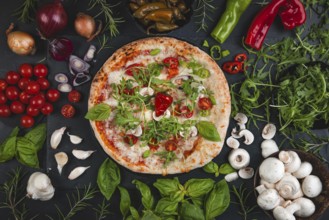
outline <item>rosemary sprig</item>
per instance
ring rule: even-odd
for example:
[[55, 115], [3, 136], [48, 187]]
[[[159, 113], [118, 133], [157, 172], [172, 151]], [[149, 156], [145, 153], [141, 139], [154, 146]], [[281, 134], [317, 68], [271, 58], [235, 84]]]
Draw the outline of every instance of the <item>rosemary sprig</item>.
[[241, 184], [239, 188], [237, 188], [233, 185], [232, 190], [231, 192], [235, 195], [238, 201], [236, 202], [231, 202], [240, 206], [240, 211], [237, 213], [242, 216], [244, 220], [251, 219], [247, 217], [249, 216], [248, 215], [253, 212], [257, 205], [253, 205], [253, 206], [248, 205], [248, 199], [252, 191], [249, 191], [248, 193], [248, 189], [243, 185], [245, 184]]
[[33, 20], [33, 16], [32, 18], [31, 14], [36, 11], [36, 8], [38, 0], [23, 0], [23, 1], [19, 7], [13, 12], [13, 16], [18, 16], [17, 20], [25, 23]]
[[208, 28], [208, 24], [207, 26], [208, 20], [213, 21], [212, 17], [211, 19], [211, 14], [213, 13], [216, 8], [212, 5], [213, 0], [197, 0], [196, 3], [196, 9], [194, 10], [195, 14], [194, 17], [198, 20], [195, 22], [199, 27], [197, 31], [198, 31], [202, 30], [206, 32]]
[[104, 49], [109, 49], [110, 47], [111, 46], [107, 45], [109, 40], [109, 37], [104, 34], [102, 36], [98, 37], [98, 42], [100, 47], [97, 52], [97, 54], [99, 53]]
[[96, 213], [96, 219], [99, 220], [104, 219], [111, 213], [108, 210], [108, 209], [110, 205], [110, 203], [107, 203], [105, 198], [103, 198], [103, 200], [101, 204], [98, 204], [97, 208], [93, 208], [93, 209]]
[[[83, 192], [81, 193], [79, 189], [76, 189], [76, 194], [67, 195], [67, 199], [69, 204], [70, 210], [65, 214], [63, 213], [57, 205], [55, 205], [57, 210], [58, 218], [64, 220], [68, 220], [70, 219], [80, 211], [81, 211], [92, 205], [92, 204], [87, 202], [87, 201], [93, 199], [97, 191], [94, 187], [93, 189], [90, 184], [87, 186], [85, 186]], [[53, 218], [49, 216], [48, 217], [48, 218], [53, 220]]]
[[90, 10], [96, 7], [97, 5], [100, 9], [100, 11], [95, 17], [95, 18], [103, 14], [105, 19], [106, 25], [105, 23], [104, 30], [107, 29], [110, 31], [110, 36], [113, 37], [117, 36], [119, 33], [119, 31], [117, 27], [119, 23], [120, 23], [124, 22], [123, 18], [118, 18], [114, 17], [114, 15], [112, 9], [113, 8], [119, 4], [121, 3], [119, 3], [115, 5], [111, 5], [105, 0], [90, 0], [89, 5], [89, 9], [87, 10]]

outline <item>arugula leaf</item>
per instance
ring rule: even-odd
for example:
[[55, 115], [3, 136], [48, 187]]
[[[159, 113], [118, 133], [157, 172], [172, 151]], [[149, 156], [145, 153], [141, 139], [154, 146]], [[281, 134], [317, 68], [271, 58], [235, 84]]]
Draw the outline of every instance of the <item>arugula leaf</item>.
[[151, 210], [153, 206], [154, 200], [154, 199], [151, 193], [150, 189], [147, 185], [142, 182], [137, 180], [133, 180], [133, 184], [135, 184], [137, 188], [140, 192], [142, 196], [142, 203], [145, 209], [147, 210]]
[[199, 197], [204, 195], [206, 194], [213, 188], [214, 184], [214, 180], [210, 179], [189, 179], [184, 185], [185, 190], [187, 191], [187, 195], [193, 198]]
[[203, 210], [198, 206], [190, 203], [186, 201], [184, 201], [181, 205], [180, 209], [179, 210], [180, 219], [185, 220], [205, 220], [205, 218]]
[[197, 128], [200, 135], [206, 139], [212, 141], [216, 142], [221, 141], [221, 139], [216, 127], [215, 126], [214, 124], [208, 121], [199, 121], [196, 125]]
[[130, 197], [128, 191], [124, 188], [120, 186], [118, 186], [118, 188], [120, 192], [121, 197], [120, 202], [120, 210], [124, 218], [127, 214], [128, 214], [130, 210], [130, 206], [131, 202]]
[[0, 162], [5, 162], [12, 159], [15, 155], [16, 149], [16, 143], [17, 135], [19, 131], [19, 127], [15, 127], [6, 139], [1, 143], [0, 148]]
[[103, 103], [99, 103], [101, 104], [98, 104], [89, 109], [86, 115], [85, 114], [85, 118], [94, 121], [101, 121], [105, 120], [109, 118], [111, 111], [111, 107], [107, 104]]
[[173, 201], [169, 198], [167, 197], [163, 197], [165, 198], [161, 198], [158, 202], [155, 209], [155, 213], [156, 213], [161, 216], [176, 215], [177, 215], [178, 202], [177, 201]]
[[24, 137], [28, 139], [32, 142], [33, 142], [37, 151], [41, 150], [42, 147], [46, 139], [47, 128], [46, 127], [46, 123], [42, 123], [35, 127], [27, 133], [26, 133]]
[[110, 200], [111, 197], [117, 187], [120, 183], [121, 182], [121, 178], [120, 171], [116, 163], [111, 160], [112, 159], [107, 158], [102, 164], [98, 170], [97, 183], [100, 190], [100, 191], [107, 200]]
[[19, 162], [27, 166], [34, 168], [39, 168], [39, 162], [37, 153], [37, 149], [33, 142], [28, 139], [24, 137], [18, 137], [16, 143], [17, 144], [16, 157]]

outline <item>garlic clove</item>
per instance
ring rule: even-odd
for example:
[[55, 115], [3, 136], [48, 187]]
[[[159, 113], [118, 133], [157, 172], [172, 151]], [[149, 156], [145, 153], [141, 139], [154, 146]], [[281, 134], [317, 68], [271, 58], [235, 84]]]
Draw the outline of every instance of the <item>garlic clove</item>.
[[244, 179], [249, 179], [253, 177], [254, 173], [254, 169], [251, 167], [247, 167], [240, 169], [238, 173], [241, 178]]
[[61, 128], [56, 130], [52, 133], [50, 142], [51, 148], [56, 149], [57, 149], [58, 146], [61, 141], [63, 135], [66, 129], [65, 125], [64, 127]]
[[71, 91], [72, 91], [72, 86], [68, 83], [63, 83], [59, 84], [57, 88], [60, 92], [64, 92], [67, 93]]
[[231, 136], [227, 138], [226, 143], [228, 146], [229, 147], [233, 149], [235, 149], [239, 148], [240, 144], [239, 141], [232, 136]]
[[66, 153], [64, 152], [59, 152], [54, 155], [54, 156], [57, 163], [57, 168], [59, 172], [59, 174], [61, 174], [63, 167], [67, 164], [68, 160], [68, 157]]
[[71, 171], [71, 172], [68, 177], [69, 180], [73, 180], [77, 178], [83, 174], [89, 167], [90, 169], [90, 166], [86, 167], [77, 167]]
[[72, 152], [73, 156], [77, 158], [78, 159], [83, 160], [89, 158], [87, 157], [91, 157], [89, 156], [95, 152], [96, 151], [88, 150], [90, 151], [86, 151], [74, 149], [73, 151], [72, 149]]
[[263, 139], [271, 139], [275, 136], [276, 132], [276, 126], [274, 124], [270, 123], [266, 125], [265, 126], [262, 131], [262, 135]]
[[67, 134], [70, 138], [71, 143], [73, 144], [77, 144], [81, 143], [83, 139], [80, 137], [76, 135], [72, 135], [68, 133], [70, 132], [67, 132]]

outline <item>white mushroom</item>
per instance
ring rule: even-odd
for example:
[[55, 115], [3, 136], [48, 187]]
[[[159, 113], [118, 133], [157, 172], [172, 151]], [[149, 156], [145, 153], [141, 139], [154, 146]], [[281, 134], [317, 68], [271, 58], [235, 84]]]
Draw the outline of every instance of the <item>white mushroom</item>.
[[279, 151], [279, 149], [275, 141], [270, 139], [266, 140], [265, 140], [261, 143], [262, 155], [265, 159], [266, 158], [272, 154]]
[[70, 141], [72, 144], [77, 144], [81, 143], [83, 139], [80, 137], [76, 135], [72, 135], [68, 133], [70, 132], [67, 132], [68, 137], [69, 135]]
[[300, 168], [296, 171], [292, 173], [292, 175], [299, 179], [305, 178], [307, 176], [311, 174], [313, 168], [311, 163], [304, 161], [303, 163], [302, 161]]
[[275, 183], [269, 183], [267, 182], [263, 179], [261, 179], [260, 182], [260, 184], [264, 185], [267, 189], [271, 189], [270, 188], [274, 189], [275, 187]]
[[238, 127], [239, 125], [239, 130], [241, 130], [246, 129], [246, 125], [242, 123], [237, 123]]
[[293, 216], [294, 212], [295, 212], [300, 209], [300, 205], [295, 205], [291, 204], [285, 208], [281, 206], [279, 206], [275, 207], [273, 211], [273, 215], [276, 220], [294, 220], [296, 219], [294, 215]]
[[56, 130], [52, 133], [50, 141], [51, 148], [56, 149], [61, 141], [63, 135], [66, 129], [66, 127], [62, 127], [62, 128]]
[[83, 160], [89, 158], [87, 157], [91, 157], [89, 156], [95, 152], [96, 151], [90, 150], [87, 151], [74, 149], [73, 151], [72, 149], [72, 152], [73, 156], [77, 158], [78, 159]]
[[298, 204], [302, 207], [301, 208], [295, 212], [295, 215], [299, 217], [310, 217], [315, 211], [315, 206], [312, 200], [302, 197], [293, 201], [293, 203]]
[[236, 149], [233, 149], [230, 153], [228, 157], [228, 160], [231, 166], [235, 169], [237, 169], [237, 170], [248, 166], [250, 161], [250, 156], [248, 152], [244, 149], [240, 148]]
[[237, 113], [235, 117], [234, 118], [236, 121], [242, 124], [246, 124], [248, 120], [247, 116], [245, 114], [241, 113]]
[[291, 173], [295, 172], [296, 171], [300, 168], [301, 164], [301, 160], [296, 152], [292, 151], [281, 151], [279, 154], [279, 159], [284, 163], [285, 171]]
[[310, 217], [315, 211], [315, 206], [313, 202], [309, 199], [305, 198], [302, 197], [295, 200], [289, 205], [285, 208], [281, 206], [276, 207], [273, 211], [273, 215], [276, 220], [280, 220], [295, 219], [294, 214], [299, 217]]
[[269, 188], [264, 187], [266, 186], [262, 184], [258, 186], [254, 189], [259, 193], [257, 194], [260, 194], [268, 189]]
[[55, 190], [51, 183], [50, 179], [49, 178], [46, 174], [39, 172], [34, 172], [29, 178], [27, 186], [27, 197], [37, 200], [39, 199], [39, 200], [43, 201], [50, 200], [54, 195]]
[[61, 174], [63, 167], [67, 164], [68, 160], [68, 157], [66, 153], [64, 152], [59, 152], [54, 155], [54, 156], [57, 163], [57, 168], [59, 172], [59, 174]]
[[229, 147], [233, 149], [235, 149], [239, 148], [240, 144], [239, 141], [232, 136], [231, 136], [227, 138], [226, 143], [228, 146]]
[[264, 139], [268, 140], [273, 138], [275, 136], [276, 130], [276, 126], [274, 124], [270, 123], [266, 125], [265, 126], [262, 131], [262, 135], [263, 139]]
[[155, 112], [153, 112], [153, 116], [152, 114], [154, 120], [159, 121], [163, 118], [170, 118], [171, 113], [170, 112], [168, 109], [164, 112], [165, 113], [159, 116], [156, 116]]
[[266, 210], [270, 210], [278, 206], [279, 205], [281, 200], [279, 195], [277, 191], [274, 189], [267, 189], [261, 193], [257, 198], [257, 203], [262, 209]]
[[68, 177], [69, 180], [73, 180], [77, 178], [83, 174], [89, 167], [90, 169], [90, 166], [86, 167], [77, 167], [71, 171], [71, 172]]
[[195, 127], [197, 126], [191, 126], [189, 130], [185, 131], [180, 131], [179, 133], [182, 138], [183, 136], [183, 138], [187, 136], [188, 137], [193, 137], [197, 136], [198, 132], [197, 128]]
[[240, 135], [238, 130], [235, 128], [233, 128], [231, 134], [233, 138], [237, 139], [242, 138], [242, 135]]
[[245, 129], [241, 130], [240, 129], [239, 134], [240, 136], [244, 136], [245, 139], [244, 144], [248, 145], [252, 144], [254, 140], [254, 136], [249, 130]]
[[126, 132], [127, 134], [131, 134], [137, 137], [140, 137], [142, 135], [143, 131], [141, 125], [138, 125], [135, 129], [131, 129]]
[[314, 175], [310, 175], [306, 177], [305, 178], [302, 183], [302, 190], [307, 197], [312, 198], [316, 197], [317, 196], [321, 193], [322, 189], [322, 183], [320, 179], [316, 176]]
[[239, 176], [237, 172], [231, 172], [233, 173], [226, 174], [224, 177], [224, 178], [226, 181], [227, 182], [231, 182], [237, 179], [238, 179]]
[[254, 173], [254, 169], [251, 167], [247, 167], [240, 169], [238, 173], [241, 178], [244, 179], [249, 179], [253, 177]]
[[150, 87], [144, 87], [139, 90], [139, 94], [144, 97], [148, 96], [152, 96], [154, 94], [154, 90]]
[[301, 187], [299, 182], [296, 177], [292, 176], [290, 173], [286, 173], [283, 177], [275, 186], [280, 196], [284, 198], [285, 199], [294, 199], [303, 196], [303, 194], [301, 191]]
[[273, 157], [268, 157], [270, 158], [266, 158], [261, 164], [259, 168], [259, 174], [261, 178], [262, 179], [269, 183], [275, 183], [279, 181], [284, 175], [284, 166], [283, 162], [278, 159]]

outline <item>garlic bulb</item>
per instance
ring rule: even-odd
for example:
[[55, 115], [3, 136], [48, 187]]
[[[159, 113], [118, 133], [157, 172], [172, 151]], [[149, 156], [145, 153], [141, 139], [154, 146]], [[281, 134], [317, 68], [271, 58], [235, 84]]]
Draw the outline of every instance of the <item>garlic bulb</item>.
[[90, 151], [77, 150], [76, 149], [72, 150], [72, 152], [73, 156], [77, 158], [78, 159], [83, 160], [88, 158], [91, 154], [95, 152], [96, 151], [88, 150]]
[[86, 167], [77, 167], [71, 171], [71, 172], [68, 177], [68, 179], [73, 180], [77, 178], [83, 174], [89, 167], [90, 169], [90, 166]]
[[67, 131], [67, 134], [70, 138], [71, 143], [73, 144], [77, 144], [81, 143], [83, 139], [80, 137], [76, 135], [70, 135]]
[[61, 141], [63, 135], [66, 129], [66, 127], [62, 127], [62, 128], [56, 130], [52, 133], [50, 142], [51, 148], [56, 149], [57, 149], [58, 146]]
[[57, 163], [57, 168], [59, 172], [60, 175], [62, 171], [62, 168], [66, 165], [68, 161], [68, 157], [66, 153], [64, 152], [59, 152], [54, 155], [54, 156]]
[[50, 200], [54, 195], [55, 190], [51, 183], [50, 179], [49, 178], [46, 174], [39, 172], [34, 172], [30, 177], [28, 181], [27, 190], [27, 197], [31, 198], [35, 200], [39, 200], [43, 201]]

